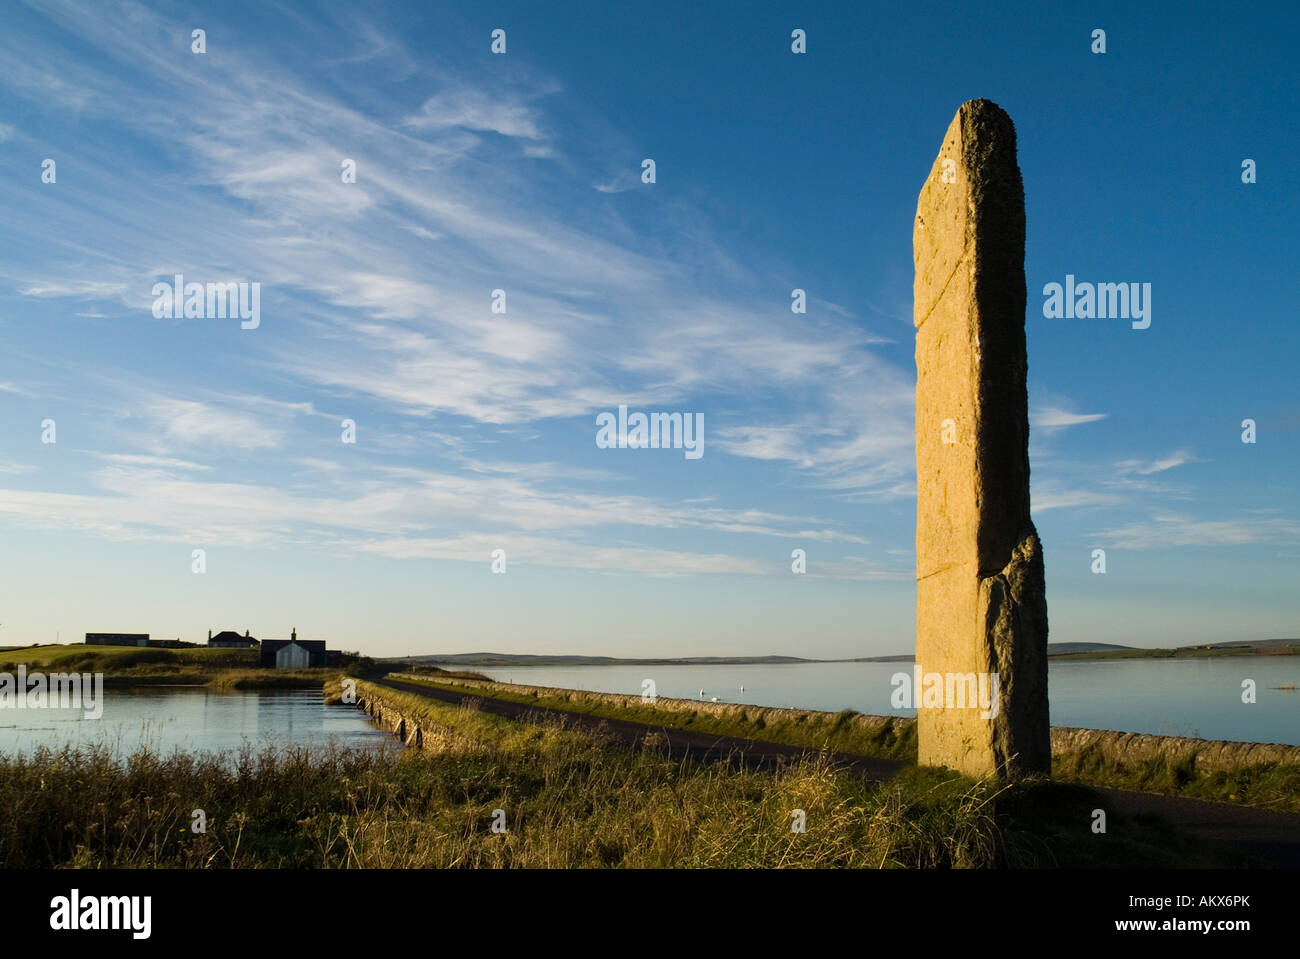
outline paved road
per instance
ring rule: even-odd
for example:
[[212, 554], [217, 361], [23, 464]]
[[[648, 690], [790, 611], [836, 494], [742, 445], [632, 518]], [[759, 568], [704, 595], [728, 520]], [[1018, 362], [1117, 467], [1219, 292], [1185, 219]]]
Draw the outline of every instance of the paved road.
[[[617, 741], [636, 746], [653, 733], [675, 760], [686, 757], [701, 761], [724, 761], [735, 767], [770, 768], [813, 752], [807, 748], [588, 715], [492, 698], [477, 692], [454, 692], [388, 678], [372, 678], [376, 684], [453, 704], [476, 699], [482, 712], [515, 720], [531, 721], [556, 718], [575, 728], [603, 728]], [[1210, 842], [1221, 843], [1273, 866], [1300, 869], [1300, 814], [1156, 794], [1090, 786], [1107, 798], [1109, 810], [1125, 816], [1154, 816], [1166, 820], [1191, 837]], [[886, 781], [907, 765], [903, 761], [871, 758], [842, 753], [830, 754], [837, 763], [873, 781]]]

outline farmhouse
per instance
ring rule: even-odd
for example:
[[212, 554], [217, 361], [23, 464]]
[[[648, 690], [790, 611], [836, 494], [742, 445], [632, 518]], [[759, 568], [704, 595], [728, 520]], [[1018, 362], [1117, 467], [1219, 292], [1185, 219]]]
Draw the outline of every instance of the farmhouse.
[[300, 668], [326, 666], [330, 657], [325, 641], [299, 640], [294, 629], [289, 640], [273, 640], [269, 639], [261, 641], [261, 666], [265, 668]]
[[255, 648], [259, 645], [258, 641], [250, 636], [247, 629], [242, 636], [231, 630], [226, 630], [214, 635], [209, 629], [207, 646], [211, 648]]

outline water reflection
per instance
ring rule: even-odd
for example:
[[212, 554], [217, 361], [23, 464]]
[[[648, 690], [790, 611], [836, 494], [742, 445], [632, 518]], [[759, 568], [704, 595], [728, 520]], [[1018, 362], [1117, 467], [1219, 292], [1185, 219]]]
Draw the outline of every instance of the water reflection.
[[7, 709], [0, 711], [0, 753], [27, 752], [36, 747], [87, 744], [107, 745], [116, 755], [123, 756], [143, 747], [165, 754], [177, 749], [238, 752], [241, 747], [263, 748], [296, 745], [360, 745], [398, 748], [393, 737], [373, 726], [362, 712], [346, 706], [326, 706], [319, 690], [236, 691], [222, 692], [190, 687], [149, 687], [107, 690], [103, 718], [86, 720], [81, 710]]

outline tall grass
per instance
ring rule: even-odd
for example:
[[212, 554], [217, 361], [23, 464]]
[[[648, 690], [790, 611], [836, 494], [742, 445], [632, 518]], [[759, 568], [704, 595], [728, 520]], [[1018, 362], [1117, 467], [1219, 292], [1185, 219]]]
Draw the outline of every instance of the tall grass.
[[1097, 743], [1080, 748], [1054, 752], [1052, 768], [1054, 778], [1064, 781], [1257, 806], [1300, 813], [1300, 763], [1253, 763], [1230, 769], [1200, 770], [1194, 755], [1131, 758]]
[[[617, 745], [597, 731], [567, 729], [557, 722], [513, 723], [472, 709], [421, 701], [422, 750], [294, 748], [217, 756], [141, 751], [121, 763], [104, 747], [68, 747], [0, 761], [0, 862], [1, 866], [384, 868], [465, 867], [981, 867], [1081, 864], [1196, 864], [1212, 860], [1159, 831], [1147, 843], [1093, 837], [1080, 810], [1096, 802], [1076, 789], [1041, 783], [994, 786], [935, 771], [910, 770], [890, 784], [873, 785], [840, 771], [824, 753], [767, 772], [674, 760], [655, 748], [636, 750]], [[207, 813], [207, 833], [190, 831], [193, 809]], [[806, 813], [807, 832], [791, 831], [795, 809]], [[504, 812], [505, 834], [490, 829], [497, 809]]]
[[231, 690], [320, 688], [340, 675], [338, 668], [302, 668], [298, 669], [258, 669], [224, 670], [212, 676], [207, 684], [210, 688]]

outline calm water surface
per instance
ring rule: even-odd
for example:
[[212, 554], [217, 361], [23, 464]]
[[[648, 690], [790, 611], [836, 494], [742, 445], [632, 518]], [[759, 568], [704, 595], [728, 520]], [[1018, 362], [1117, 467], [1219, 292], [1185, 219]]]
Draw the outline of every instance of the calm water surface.
[[342, 706], [326, 706], [320, 690], [231, 691], [218, 692], [188, 687], [149, 687], [106, 690], [102, 718], [86, 720], [80, 710], [0, 709], [0, 753], [30, 752], [35, 746], [102, 743], [111, 747], [120, 757], [146, 745], [166, 755], [175, 749], [236, 752], [247, 744], [255, 749], [307, 744], [325, 746], [332, 741], [342, 745], [396, 746], [395, 738], [373, 726], [359, 709]]
[[[1300, 693], [1276, 687], [1300, 686], [1300, 657], [1247, 657], [1206, 659], [1055, 662], [1048, 671], [1053, 725], [1300, 745]], [[235, 752], [244, 747], [341, 744], [400, 749], [394, 737], [374, 727], [358, 709], [324, 705], [322, 694], [314, 690], [217, 692], [185, 687], [147, 687], [138, 690], [106, 690], [104, 712], [100, 720], [85, 720], [80, 711], [0, 709], [0, 753], [28, 752], [41, 745], [104, 743], [122, 757], [145, 745], [165, 754], [175, 749]], [[851, 708], [869, 714], [915, 715], [915, 710], [891, 707], [892, 676], [911, 672], [911, 663], [820, 663], [795, 665], [518, 667], [488, 669], [487, 673], [500, 681], [640, 695], [644, 679], [654, 679], [658, 695], [693, 699], [717, 697], [719, 701], [828, 710]], [[1256, 681], [1257, 703], [1241, 703], [1241, 683], [1248, 678]]]
[[[1199, 659], [1054, 662], [1048, 667], [1052, 725], [1232, 740], [1300, 745], [1300, 693], [1274, 688], [1291, 684], [1300, 689], [1300, 656]], [[617, 693], [641, 694], [643, 679], [654, 679], [658, 695], [696, 699], [717, 697], [722, 702], [832, 710], [850, 708], [869, 714], [915, 715], [915, 710], [891, 707], [891, 677], [900, 671], [910, 674], [912, 663], [820, 663], [791, 665], [508, 667], [479, 670], [501, 681]], [[1256, 704], [1242, 704], [1242, 680], [1256, 680]]]

